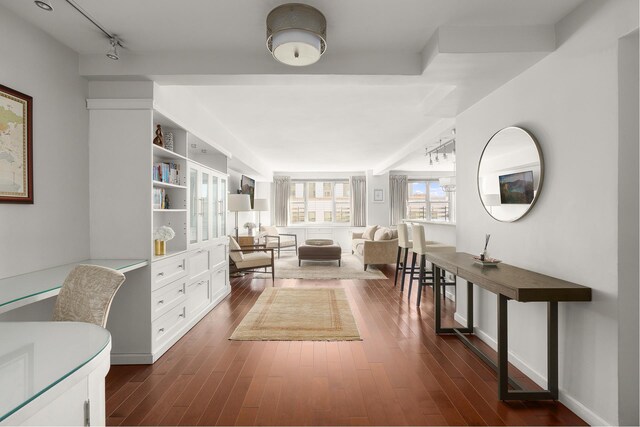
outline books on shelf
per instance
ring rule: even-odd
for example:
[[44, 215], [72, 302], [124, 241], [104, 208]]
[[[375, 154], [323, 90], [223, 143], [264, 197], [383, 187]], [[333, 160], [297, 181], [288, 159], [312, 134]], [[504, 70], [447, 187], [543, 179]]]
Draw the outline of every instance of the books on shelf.
[[170, 209], [170, 202], [165, 189], [163, 188], [153, 188], [153, 209]]
[[154, 163], [153, 168], [153, 180], [170, 184], [181, 185], [182, 177], [180, 171], [180, 164], [172, 162], [164, 162], [160, 163]]

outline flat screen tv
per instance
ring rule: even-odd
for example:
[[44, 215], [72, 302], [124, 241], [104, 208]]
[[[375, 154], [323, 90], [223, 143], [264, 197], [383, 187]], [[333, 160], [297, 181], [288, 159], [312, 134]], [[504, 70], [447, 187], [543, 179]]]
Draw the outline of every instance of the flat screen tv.
[[241, 181], [241, 190], [242, 194], [248, 194], [250, 197], [251, 205], [252, 210], [254, 206], [255, 181], [255, 180], [243, 175], [242, 174]]
[[533, 171], [527, 171], [504, 175], [499, 176], [500, 192], [501, 204], [531, 204], [534, 197], [534, 190]]

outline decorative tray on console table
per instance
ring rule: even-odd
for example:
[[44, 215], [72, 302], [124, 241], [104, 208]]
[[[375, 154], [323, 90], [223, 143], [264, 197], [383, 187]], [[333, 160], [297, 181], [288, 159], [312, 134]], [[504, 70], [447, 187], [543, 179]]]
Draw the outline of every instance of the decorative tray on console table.
[[484, 260], [479, 256], [473, 256], [474, 262], [480, 265], [485, 266], [496, 266], [502, 261], [494, 258], [488, 257], [487, 256]]

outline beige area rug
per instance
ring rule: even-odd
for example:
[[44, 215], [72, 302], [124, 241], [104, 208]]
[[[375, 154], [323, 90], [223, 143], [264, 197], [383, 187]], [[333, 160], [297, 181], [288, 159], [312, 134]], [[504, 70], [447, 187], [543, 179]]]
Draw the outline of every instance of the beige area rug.
[[359, 332], [348, 302], [344, 289], [338, 288], [266, 288], [231, 336], [230, 340], [257, 341], [330, 341], [361, 340]]
[[[336, 261], [302, 261], [302, 265], [298, 267], [298, 257], [294, 254], [282, 254], [280, 259], [275, 259], [275, 277], [282, 279], [311, 279], [318, 280], [341, 279], [387, 279], [383, 273], [373, 266], [369, 266], [365, 272], [361, 262], [355, 255], [349, 254], [343, 254], [341, 265], [339, 268]], [[255, 277], [270, 279], [272, 274], [256, 273]]]

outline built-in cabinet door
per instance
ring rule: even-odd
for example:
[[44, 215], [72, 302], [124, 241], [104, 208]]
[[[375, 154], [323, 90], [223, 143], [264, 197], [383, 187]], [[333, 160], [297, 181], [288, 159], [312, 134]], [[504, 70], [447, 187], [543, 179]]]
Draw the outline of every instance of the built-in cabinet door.
[[211, 228], [212, 238], [220, 237], [219, 222], [219, 211], [220, 207], [219, 200], [219, 178], [213, 174], [211, 177], [211, 205]]
[[189, 213], [189, 244], [197, 244], [199, 239], [198, 232], [198, 186], [198, 169], [190, 165], [189, 170], [189, 201], [188, 205]]
[[201, 235], [200, 242], [205, 243], [209, 242], [211, 238], [211, 199], [212, 201], [211, 192], [212, 191], [211, 184], [211, 173], [203, 169], [200, 169], [198, 174], [200, 189], [199, 207], [200, 209], [198, 221], [200, 222], [199, 227], [201, 231]]
[[220, 206], [219, 211], [219, 236], [225, 236], [227, 232], [227, 227], [226, 223], [227, 219], [227, 180], [224, 178], [220, 178], [220, 183], [218, 196], [219, 206]]

